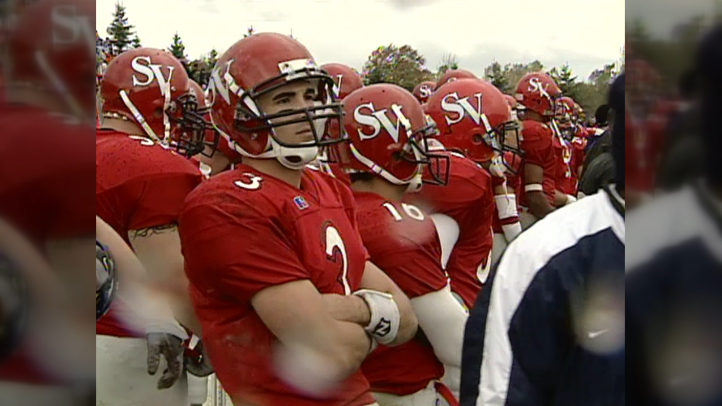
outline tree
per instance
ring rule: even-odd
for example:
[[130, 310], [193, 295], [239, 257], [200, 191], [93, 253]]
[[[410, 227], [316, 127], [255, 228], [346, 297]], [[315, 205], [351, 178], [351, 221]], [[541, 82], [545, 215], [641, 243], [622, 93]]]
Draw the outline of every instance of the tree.
[[434, 75], [425, 67], [426, 59], [414, 49], [408, 45], [398, 47], [393, 44], [386, 46], [381, 46], [372, 52], [362, 69], [365, 83], [367, 85], [378, 83], [394, 83], [410, 91], [419, 83], [425, 80], [434, 80]]
[[173, 37], [172, 44], [170, 45], [169, 50], [178, 60], [183, 61], [187, 60], [187, 57], [185, 53], [185, 47], [178, 33], [176, 32]]
[[135, 27], [129, 23], [128, 17], [126, 15], [126, 9], [119, 1], [115, 3], [115, 8], [112, 21], [106, 30], [110, 38], [111, 44], [115, 47], [115, 51], [118, 53], [122, 52], [128, 49], [131, 45], [135, 48], [140, 47], [140, 42], [134, 30]]
[[246, 38], [253, 35], [255, 32], [253, 26], [249, 26], [247, 29], [247, 33], [242, 37]]
[[577, 76], [574, 76], [570, 67], [568, 63], [565, 63], [560, 69], [554, 68], [549, 72], [550, 76], [552, 77], [559, 87], [564, 95], [571, 97], [576, 100], [576, 89], [578, 85], [577, 80]]
[[202, 86], [206, 86], [210, 78], [211, 73], [217, 62], [218, 56], [218, 52], [213, 48], [208, 54], [204, 55], [200, 58], [192, 61], [187, 64], [187, 70], [190, 77]]
[[504, 93], [509, 93], [512, 91], [510, 83], [508, 78], [504, 69], [499, 62], [495, 61], [485, 69], [484, 74], [485, 79], [487, 80]]
[[207, 59], [206, 57], [206, 62], [211, 68], [211, 69], [216, 65], [218, 58], [218, 52], [214, 49], [212, 49], [209, 53]]
[[502, 68], [498, 62], [494, 62], [484, 69], [485, 77], [503, 92], [510, 93], [514, 91], [519, 80], [527, 73], [538, 71], [542, 71], [544, 67], [540, 61], [536, 60], [526, 64], [521, 63], [507, 64]]
[[437, 71], [435, 79], [437, 80], [443, 76], [448, 70], [452, 70], [459, 69], [458, 60], [458, 55], [451, 53], [445, 53], [442, 58], [441, 62], [437, 69]]

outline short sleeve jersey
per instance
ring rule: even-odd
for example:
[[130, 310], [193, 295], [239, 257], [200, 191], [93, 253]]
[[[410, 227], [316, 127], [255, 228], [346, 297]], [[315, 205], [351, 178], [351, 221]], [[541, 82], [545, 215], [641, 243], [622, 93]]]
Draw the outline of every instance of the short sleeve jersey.
[[[292, 405], [316, 405], [320, 400], [309, 397], [280, 379], [275, 371], [274, 350], [279, 342], [251, 306], [254, 295], [265, 288], [298, 280], [309, 280], [322, 293], [348, 294], [360, 288], [367, 255], [356, 225], [354, 200], [350, 189], [337, 180], [317, 170], [305, 168], [300, 189], [273, 177], [259, 172], [246, 165], [240, 165], [234, 170], [222, 173], [206, 181], [188, 196], [180, 221], [180, 235], [194, 307], [203, 327], [203, 339], [218, 377], [231, 397], [269, 406]], [[360, 406], [373, 403], [367, 379], [359, 371], [349, 377], [322, 401], [328, 405]]]

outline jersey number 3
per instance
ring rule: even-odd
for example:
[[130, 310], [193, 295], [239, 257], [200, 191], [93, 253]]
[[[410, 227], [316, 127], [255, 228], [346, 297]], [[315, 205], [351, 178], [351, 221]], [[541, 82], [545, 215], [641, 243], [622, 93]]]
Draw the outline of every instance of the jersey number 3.
[[338, 257], [340, 257], [341, 263], [340, 282], [342, 283], [345, 295], [351, 294], [351, 288], [348, 279], [348, 258], [344, 242], [338, 230], [332, 225], [330, 224], [325, 227], [325, 241], [326, 245], [325, 250], [328, 259], [334, 262], [338, 262]]

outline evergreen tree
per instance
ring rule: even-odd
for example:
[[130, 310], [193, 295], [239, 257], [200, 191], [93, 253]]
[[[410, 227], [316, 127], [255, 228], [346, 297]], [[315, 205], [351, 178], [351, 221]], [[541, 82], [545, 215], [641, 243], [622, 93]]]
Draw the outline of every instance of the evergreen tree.
[[119, 0], [115, 5], [115, 10], [113, 14], [113, 19], [107, 29], [107, 32], [114, 47], [114, 51], [118, 53], [128, 50], [131, 45], [135, 48], [140, 47], [140, 41], [135, 33], [134, 29], [135, 27], [129, 23], [128, 17], [126, 15], [126, 9]]
[[206, 62], [212, 70], [215, 65], [216, 65], [218, 58], [218, 52], [214, 49], [212, 49], [209, 53], [208, 57], [206, 58]]
[[511, 86], [508, 75], [499, 63], [495, 61], [485, 69], [485, 76], [487, 80], [504, 93], [508, 93], [512, 91]]
[[573, 75], [573, 73], [568, 63], [566, 63], [559, 69], [554, 68], [549, 72], [550, 76], [554, 79], [564, 95], [571, 97], [575, 100], [576, 90], [578, 85], [577, 81], [577, 77]]
[[187, 59], [185, 52], [185, 46], [182, 41], [178, 33], [176, 32], [173, 37], [172, 43], [169, 48], [169, 50], [178, 60], [183, 61]]

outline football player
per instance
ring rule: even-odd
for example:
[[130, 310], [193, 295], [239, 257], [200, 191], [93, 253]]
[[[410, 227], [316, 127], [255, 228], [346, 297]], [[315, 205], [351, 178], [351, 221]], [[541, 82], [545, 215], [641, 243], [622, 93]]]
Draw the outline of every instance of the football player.
[[[510, 117], [510, 110], [500, 91], [488, 83], [478, 79], [459, 79], [442, 86], [429, 99], [427, 112], [437, 125], [440, 139], [446, 149], [450, 167], [448, 185], [443, 188], [433, 185], [426, 185], [418, 194], [409, 196], [412, 201], [433, 213], [435, 219], [459, 229], [458, 238], [452, 248], [444, 249], [451, 253], [445, 266], [451, 280], [451, 290], [456, 293], [467, 307], [471, 307], [488, 274], [493, 241], [492, 222], [495, 206], [500, 217], [512, 224], [519, 224], [515, 214], [516, 206], [513, 194], [501, 193], [495, 197], [494, 185], [504, 187], [503, 169], [499, 167], [498, 156], [517, 132]], [[446, 234], [446, 228], [437, 224], [441, 234]], [[489, 171], [479, 164], [488, 165]]]
[[413, 94], [422, 105], [426, 103], [431, 95], [434, 91], [436, 86], [436, 82], [432, 81], [423, 81], [415, 86], [413, 90]]
[[464, 69], [452, 69], [445, 72], [442, 76], [436, 83], [435, 89], [438, 89], [445, 84], [451, 81], [462, 79], [479, 79], [474, 73]]
[[544, 217], [555, 209], [557, 200], [555, 179], [557, 163], [554, 147], [554, 133], [550, 124], [554, 116], [556, 99], [561, 95], [561, 90], [548, 74], [541, 72], [533, 72], [522, 77], [516, 86], [515, 97], [519, 103], [520, 115], [522, 122], [522, 137], [521, 148], [524, 153], [520, 175], [522, 182], [519, 192], [520, 204], [524, 208], [520, 214], [521, 223], [524, 228], [528, 227], [536, 221]]
[[319, 155], [319, 149], [342, 140], [324, 136], [329, 120], [340, 121], [342, 106], [334, 101], [332, 77], [318, 67], [308, 49], [291, 37], [273, 32], [249, 36], [233, 44], [218, 60], [211, 89], [213, 123], [231, 139], [231, 146], [244, 156], [242, 165], [207, 180], [188, 196], [180, 221], [180, 233], [193, 302], [203, 328], [203, 341], [217, 376], [236, 405], [261, 404], [270, 406], [326, 404], [356, 406], [375, 404], [368, 383], [358, 368], [376, 343], [393, 346], [405, 343], [415, 335], [418, 323], [406, 295], [379, 269], [370, 262], [357, 230], [356, 211], [352, 193], [344, 184], [326, 174], [306, 167]]
[[[417, 190], [426, 166], [430, 170], [449, 169], [437, 161], [449, 159], [444, 155], [430, 154], [426, 146], [427, 122], [420, 103], [407, 90], [392, 84], [375, 84], [356, 91], [344, 99], [345, 127], [351, 143], [339, 145], [341, 162], [350, 175], [358, 212], [359, 230], [372, 262], [380, 267], [408, 295], [423, 334], [403, 345], [395, 348], [380, 347], [365, 360], [362, 369], [380, 405], [435, 405], [438, 397], [448, 395], [449, 389], [441, 387], [440, 380], [444, 374], [444, 365], [458, 371], [461, 363], [461, 344], [467, 313], [453, 295], [441, 263], [441, 246], [434, 224], [429, 215], [413, 205], [403, 202], [404, 194]], [[447, 174], [436, 173], [432, 178], [444, 180]], [[451, 387], [452, 391], [458, 392], [458, 387]]]
[[[362, 79], [356, 70], [346, 65], [338, 63], [330, 63], [320, 66], [333, 78], [334, 82], [333, 92], [337, 101], [341, 102], [347, 96], [354, 91], [364, 86]], [[327, 151], [323, 150], [319, 155], [318, 159], [312, 164], [330, 175], [335, 177], [348, 185], [350, 182], [348, 175], [342, 170], [338, 162], [334, 159], [330, 159], [327, 155]], [[336, 122], [332, 121], [327, 129], [327, 136], [333, 138], [337, 138], [341, 135], [336, 133], [342, 130], [336, 126]]]
[[190, 80], [191, 89], [199, 102], [199, 113], [203, 114], [204, 118], [208, 125], [205, 131], [205, 145], [202, 152], [193, 157], [199, 161], [202, 172], [209, 176], [213, 176], [219, 173], [233, 168], [233, 166], [240, 162], [242, 157], [228, 146], [227, 138], [221, 137], [217, 129], [211, 124], [210, 111], [210, 105], [203, 90], [199, 84], [193, 80]]
[[362, 79], [356, 70], [346, 65], [338, 63], [328, 63], [321, 66], [321, 69], [327, 72], [334, 79], [333, 93], [337, 100], [342, 100], [355, 90], [364, 86]]
[[567, 96], [557, 98], [556, 105], [555, 121], [556, 127], [555, 136], [553, 141], [557, 163], [557, 168], [555, 180], [557, 191], [561, 192], [564, 196], [560, 199], [556, 199], [556, 206], [562, 206], [576, 201], [578, 179], [576, 175], [576, 171], [574, 167], [574, 148], [572, 141], [577, 131], [576, 118], [576, 104], [573, 99]]
[[[133, 249], [148, 272], [150, 285], [172, 305], [176, 317], [195, 333], [200, 331], [188, 298], [177, 224], [186, 195], [202, 181], [200, 168], [187, 159], [203, 150], [206, 124], [198, 108], [199, 102], [191, 90], [188, 77], [181, 63], [167, 51], [148, 48], [138, 48], [120, 54], [110, 63], [101, 83], [103, 127], [97, 131], [96, 150], [96, 213], [113, 228]], [[187, 402], [187, 388], [182, 372], [182, 341], [188, 337], [184, 328], [171, 317], [151, 323], [136, 320], [133, 313], [116, 300], [107, 316], [98, 321], [96, 343], [97, 371], [97, 396], [100, 403], [112, 404], [134, 402], [138, 405], [181, 404]], [[152, 377], [159, 368], [163, 373], [160, 379]]]
[[[88, 257], [93, 245], [94, 231], [92, 219], [93, 204], [94, 153], [91, 133], [94, 114], [93, 84], [91, 80], [95, 72], [91, 38], [70, 34], [64, 23], [90, 21], [94, 18], [94, 3], [80, 0], [47, 0], [25, 5], [14, 18], [14, 24], [6, 26], [3, 57], [4, 95], [0, 104], [0, 125], [3, 143], [0, 152], [0, 212], [2, 248], [8, 258], [15, 260], [26, 278], [30, 313], [22, 331], [12, 322], [22, 301], [13, 303], [11, 283], [3, 287], [2, 310], [9, 323], [1, 334], [11, 340], [1, 343], [6, 356], [0, 364], [0, 404], [24, 406], [68, 406], [76, 403], [70, 385], [92, 385], [94, 366], [91, 351], [94, 324], [90, 311], [91, 300]], [[2, 264], [5, 270], [14, 270], [12, 264]], [[59, 35], [64, 37], [62, 43], [54, 40]]]

